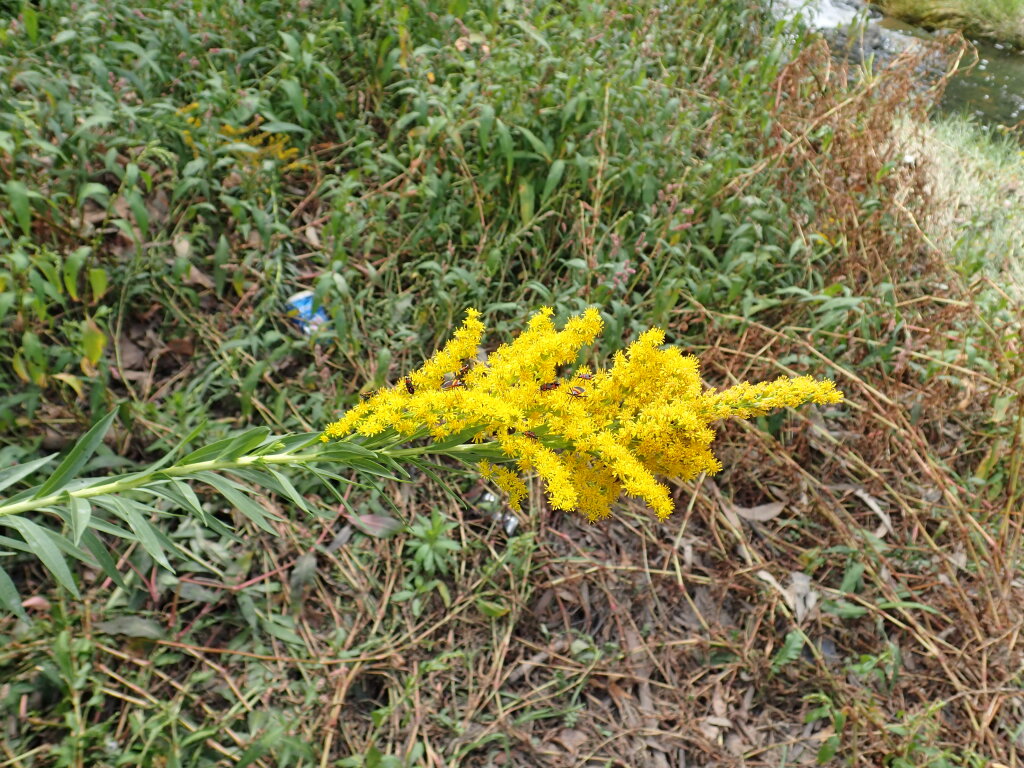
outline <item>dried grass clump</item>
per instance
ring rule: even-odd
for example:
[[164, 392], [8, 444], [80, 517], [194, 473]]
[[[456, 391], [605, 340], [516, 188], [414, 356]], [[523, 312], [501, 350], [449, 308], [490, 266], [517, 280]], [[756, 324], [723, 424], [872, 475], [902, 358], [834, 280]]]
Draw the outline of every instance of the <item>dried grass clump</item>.
[[[775, 122], [761, 162], [751, 173], [775, 170], [780, 194], [793, 201], [809, 199], [803, 215], [795, 214], [807, 240], [829, 243], [838, 255], [828, 277], [845, 277], [856, 287], [863, 288], [865, 279], [877, 273], [893, 284], [906, 283], [909, 275], [923, 275], [936, 265], [936, 256], [919, 224], [932, 208], [925, 159], [910, 154], [912, 135], [896, 129], [901, 125], [926, 124], [928, 109], [937, 101], [962, 52], [962, 40], [952, 37], [942, 43], [909, 49], [873, 75], [864, 70], [853, 72], [849, 63], [837, 62], [826, 40], [803, 49], [783, 70], [775, 84]], [[948, 59], [954, 66], [936, 71]]]

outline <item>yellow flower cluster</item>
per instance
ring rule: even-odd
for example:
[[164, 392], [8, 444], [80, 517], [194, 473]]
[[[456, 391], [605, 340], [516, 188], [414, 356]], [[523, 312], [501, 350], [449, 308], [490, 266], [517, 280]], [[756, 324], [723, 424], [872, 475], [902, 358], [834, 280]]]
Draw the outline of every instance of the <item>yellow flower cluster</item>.
[[[526, 330], [510, 344], [502, 345], [482, 363], [476, 359], [485, 329], [476, 310], [469, 310], [464, 324], [442, 350], [397, 385], [380, 391], [325, 428], [323, 441], [358, 434], [371, 437], [391, 429], [410, 437], [426, 429], [436, 441], [458, 435], [475, 442], [494, 441], [521, 473], [534, 472], [544, 480], [550, 505], [562, 510], [577, 510], [593, 521], [607, 516], [621, 493], [644, 500], [662, 520], [674, 510], [669, 490], [656, 476], [690, 479], [702, 472], [714, 473], [722, 468], [710, 449], [715, 434], [710, 425], [725, 418], [750, 418], [778, 408], [810, 403], [841, 403], [842, 395], [830, 381], [817, 381], [808, 376], [752, 385], [744, 383], [722, 391], [702, 389], [697, 358], [664, 346], [664, 331], [652, 328], [615, 356], [610, 369], [593, 371], [583, 366], [573, 369], [583, 347], [593, 343], [604, 327], [596, 308], [570, 319], [561, 331], [554, 326], [550, 307], [532, 316]], [[479, 470], [507, 494], [517, 510], [527, 491], [520, 473], [482, 461]]]
[[[252, 150], [239, 149], [234, 152], [235, 158], [255, 171], [264, 159], [272, 159], [278, 162], [285, 163], [284, 170], [288, 171], [308, 167], [295, 160], [299, 153], [297, 148], [289, 146], [290, 140], [287, 135], [262, 132], [256, 132], [263, 121], [262, 117], [257, 115], [249, 124], [238, 128], [225, 124], [219, 128], [222, 147], [233, 144], [248, 145]], [[192, 129], [201, 129], [204, 123], [197, 115], [191, 114], [200, 108], [199, 102], [193, 102], [178, 109], [176, 114], [183, 116]], [[183, 129], [182, 135], [184, 141], [197, 157], [199, 148], [190, 129]]]

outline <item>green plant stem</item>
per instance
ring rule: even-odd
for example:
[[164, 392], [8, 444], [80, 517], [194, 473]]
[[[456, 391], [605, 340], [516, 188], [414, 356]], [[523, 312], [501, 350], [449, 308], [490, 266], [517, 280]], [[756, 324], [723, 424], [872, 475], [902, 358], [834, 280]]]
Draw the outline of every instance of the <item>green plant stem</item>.
[[[239, 457], [235, 459], [212, 460], [172, 466], [164, 469], [152, 469], [130, 473], [91, 485], [73, 490], [64, 489], [41, 497], [24, 499], [16, 502], [0, 503], [0, 518], [41, 509], [62, 503], [69, 498], [87, 499], [98, 496], [123, 493], [141, 488], [153, 482], [176, 478], [184, 478], [203, 472], [225, 472], [264, 465], [303, 465], [313, 462], [331, 462], [331, 458], [318, 452], [297, 453], [282, 453]], [[427, 445], [403, 448], [379, 448], [374, 450], [378, 455], [392, 459], [406, 459], [429, 455], [442, 455], [472, 461], [474, 456], [496, 458], [502, 455], [497, 443], [482, 444], [442, 445]]]
[[204, 471], [226, 471], [267, 464], [301, 464], [325, 459], [317, 454], [302, 454], [283, 453], [257, 456], [243, 456], [233, 460], [213, 460], [174, 466], [164, 469], [132, 473], [97, 484], [74, 490], [63, 490], [38, 498], [32, 498], [12, 503], [0, 504], [0, 517], [7, 516], [44, 508], [59, 503], [66, 497], [85, 499], [106, 494], [119, 494], [143, 487], [154, 479], [184, 477]]
[[423, 455], [438, 455], [449, 456], [466, 460], [475, 455], [483, 457], [498, 457], [503, 455], [497, 442], [477, 443], [472, 443], [446, 447], [426, 446], [397, 449], [382, 449], [380, 453], [391, 458], [413, 457]]

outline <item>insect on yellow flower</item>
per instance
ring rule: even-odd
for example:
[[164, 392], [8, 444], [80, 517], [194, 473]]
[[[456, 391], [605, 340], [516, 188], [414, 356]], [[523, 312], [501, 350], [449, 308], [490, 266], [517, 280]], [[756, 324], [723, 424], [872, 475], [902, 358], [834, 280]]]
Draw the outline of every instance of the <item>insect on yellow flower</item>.
[[[577, 510], [593, 521], [608, 516], [621, 494], [644, 500], [662, 520], [673, 512], [672, 495], [658, 476], [688, 480], [703, 472], [714, 474], [722, 466], [710, 449], [716, 433], [710, 425], [727, 418], [753, 418], [774, 409], [811, 402], [819, 404], [841, 403], [843, 396], [832, 383], [805, 376], [755, 384], [743, 383], [722, 391], [703, 389], [696, 358], [664, 344], [664, 332], [656, 328], [645, 332], [603, 370], [580, 369], [567, 379], [566, 398], [546, 394], [561, 385], [558, 369], [577, 363], [581, 350], [595, 341], [604, 326], [596, 308], [569, 319], [560, 331], [553, 325], [551, 308], [543, 308], [531, 318], [525, 331], [511, 343], [502, 345], [470, 371], [468, 360], [475, 358], [485, 330], [478, 311], [472, 309], [449, 343], [419, 369], [403, 377], [403, 386], [380, 391], [325, 428], [322, 440], [377, 436], [393, 431], [396, 441], [428, 434], [438, 442], [457, 436], [471, 448], [513, 466], [515, 470], [480, 460], [480, 473], [504, 491], [516, 509], [526, 494], [524, 473], [536, 473], [544, 482], [549, 502], [556, 509]], [[587, 388], [574, 384], [586, 380]]]

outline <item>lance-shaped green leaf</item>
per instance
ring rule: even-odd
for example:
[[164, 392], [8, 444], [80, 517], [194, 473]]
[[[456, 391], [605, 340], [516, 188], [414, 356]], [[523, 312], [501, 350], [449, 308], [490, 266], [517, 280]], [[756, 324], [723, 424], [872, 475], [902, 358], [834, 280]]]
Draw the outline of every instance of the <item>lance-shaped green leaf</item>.
[[317, 444], [321, 433], [315, 432], [300, 433], [282, 436], [272, 440], [255, 452], [256, 455], [265, 455], [271, 453], [289, 453]]
[[202, 525], [218, 535], [228, 537], [232, 540], [237, 540], [236, 534], [217, 518], [211, 516], [203, 509], [200, 501], [191, 486], [176, 479], [171, 479], [168, 483], [158, 486], [152, 486], [140, 490], [171, 502], [176, 507], [196, 515]]
[[249, 469], [234, 470], [234, 474], [254, 485], [261, 486], [289, 499], [305, 512], [309, 511], [304, 500], [291, 483], [286, 477], [269, 466], [263, 466], [261, 470]]
[[80, 498], [67, 496], [65, 502], [69, 511], [72, 542], [77, 546], [81, 543], [82, 536], [89, 526], [92, 514], [91, 505], [87, 500]]
[[80, 594], [69, 569], [53, 538], [62, 538], [26, 518], [12, 515], [5, 518], [2, 522], [18, 530], [33, 554], [37, 556], [46, 568], [52, 573], [56, 580], [77, 598]]
[[277, 535], [277, 531], [272, 526], [269, 519], [280, 520], [275, 516], [271, 515], [245, 493], [240, 485], [218, 475], [205, 471], [194, 478], [211, 486], [216, 490], [231, 504], [259, 527], [269, 533]]
[[36, 492], [33, 498], [41, 498], [60, 490], [67, 486], [77, 475], [92, 456], [108, 430], [116, 414], [115, 408], [92, 427], [75, 445], [46, 482], [42, 484]]
[[12, 466], [0, 471], [0, 492], [49, 463], [57, 455], [52, 453], [51, 455], [25, 463]]
[[20, 596], [13, 581], [3, 568], [0, 568], [0, 606], [7, 610], [8, 612], [16, 615], [23, 619], [28, 620], [28, 617], [21, 604]]
[[107, 548], [92, 529], [83, 532], [82, 542], [95, 559], [98, 564], [105, 574], [120, 588], [127, 591], [128, 588]]
[[111, 495], [98, 498], [97, 502], [125, 521], [128, 525], [145, 551], [161, 566], [173, 572], [173, 569], [165, 554], [160, 535], [148, 519], [148, 514], [154, 511], [136, 502]]
[[171, 463], [174, 457], [184, 446], [188, 444], [204, 431], [207, 425], [206, 421], [201, 421], [188, 435], [183, 438], [169, 451], [162, 457], [147, 467], [145, 471], [150, 472], [154, 472]]
[[291, 482], [288, 477], [269, 466], [267, 469], [275, 478], [287, 497], [303, 511], [309, 514], [310, 510], [305, 500]]
[[267, 438], [270, 433], [269, 427], [256, 427], [236, 436], [222, 439], [195, 451], [181, 459], [176, 465], [179, 466], [209, 461], [224, 460], [233, 460], [260, 446]]

